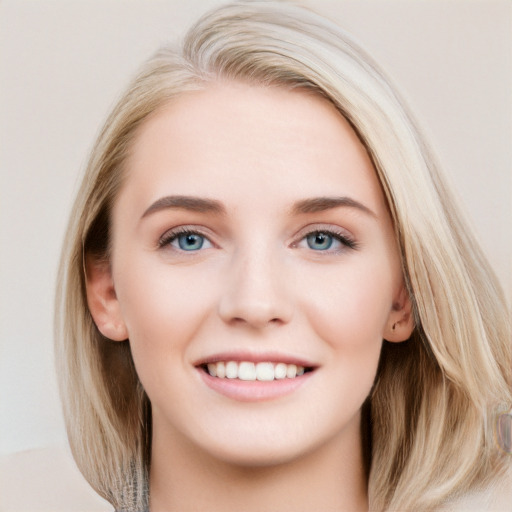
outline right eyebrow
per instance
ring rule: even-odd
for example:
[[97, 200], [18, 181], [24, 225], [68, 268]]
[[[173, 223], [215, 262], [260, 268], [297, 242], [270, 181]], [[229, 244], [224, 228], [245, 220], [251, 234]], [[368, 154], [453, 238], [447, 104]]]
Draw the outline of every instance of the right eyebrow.
[[142, 219], [156, 212], [169, 209], [180, 209], [202, 213], [210, 213], [220, 215], [225, 215], [226, 211], [223, 205], [218, 201], [210, 199], [191, 196], [186, 196], [179, 195], [175, 196], [166, 196], [159, 199], [154, 202], [146, 209], [141, 218]]

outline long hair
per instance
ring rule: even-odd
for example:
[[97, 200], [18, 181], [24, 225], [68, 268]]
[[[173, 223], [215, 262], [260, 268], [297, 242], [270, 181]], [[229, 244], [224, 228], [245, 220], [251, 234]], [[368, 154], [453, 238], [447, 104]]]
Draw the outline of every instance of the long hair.
[[232, 3], [206, 14], [188, 32], [181, 47], [163, 47], [145, 65], [114, 108], [96, 142], [70, 220], [61, 260], [56, 307], [56, 348], [59, 379], [69, 440], [78, 466], [94, 489], [121, 511], [146, 508], [151, 436], [151, 405], [136, 375], [128, 341], [114, 344], [99, 334], [88, 309], [86, 295], [85, 256], [90, 254], [109, 259], [110, 211], [123, 180], [123, 168], [139, 126], [154, 112], [183, 93], [208, 87], [209, 83], [225, 80], [312, 91], [330, 101], [354, 128], [372, 160], [393, 220], [404, 279], [413, 304], [416, 327], [409, 341], [396, 345], [384, 341], [378, 371], [362, 426], [368, 440], [369, 496], [370, 510], [429, 510], [472, 489], [479, 489], [506, 472], [510, 460], [495, 447], [492, 425], [497, 412], [511, 403], [511, 326], [504, 296], [473, 235], [461, 219], [454, 200], [445, 185], [436, 162], [402, 100], [372, 59], [335, 24], [309, 10], [288, 3], [256, 1]]

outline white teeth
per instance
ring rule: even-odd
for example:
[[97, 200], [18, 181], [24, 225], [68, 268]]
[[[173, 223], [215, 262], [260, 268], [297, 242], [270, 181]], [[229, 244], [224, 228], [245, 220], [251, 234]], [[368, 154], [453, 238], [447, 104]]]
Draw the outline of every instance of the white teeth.
[[238, 378], [241, 380], [252, 381], [256, 380], [256, 368], [253, 362], [241, 362], [238, 366]]
[[262, 381], [270, 381], [274, 380], [274, 364], [267, 362], [261, 362], [256, 365], [256, 376], [257, 380]]
[[268, 381], [286, 379], [284, 378], [292, 379], [296, 377], [301, 376], [305, 373], [305, 368], [294, 364], [263, 362], [256, 363], [243, 361], [241, 362], [232, 361], [222, 362], [208, 363], [207, 366], [208, 373], [213, 377], [221, 378], [236, 379], [247, 381]]
[[238, 363], [233, 361], [230, 361], [225, 364], [225, 373], [227, 378], [229, 379], [233, 379], [238, 377]]
[[286, 374], [287, 378], [294, 378], [297, 374], [297, 366], [293, 364], [287, 366], [287, 370]]
[[216, 376], [219, 378], [225, 378], [226, 376], [225, 362], [219, 362], [217, 364], [213, 363], [216, 367]]
[[283, 363], [279, 363], [275, 365], [274, 372], [274, 378], [277, 379], [283, 379], [286, 377], [287, 373], [287, 365]]

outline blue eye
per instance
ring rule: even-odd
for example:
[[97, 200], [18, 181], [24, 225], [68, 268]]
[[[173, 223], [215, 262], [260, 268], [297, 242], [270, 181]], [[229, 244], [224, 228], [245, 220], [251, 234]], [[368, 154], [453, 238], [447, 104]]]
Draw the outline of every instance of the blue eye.
[[192, 252], [199, 251], [203, 249], [211, 248], [212, 244], [207, 237], [195, 231], [180, 229], [175, 231], [171, 231], [167, 233], [159, 240], [158, 245], [161, 248], [169, 246], [175, 250], [179, 251]]
[[304, 236], [298, 246], [310, 249], [314, 251], [335, 252], [341, 251], [345, 248], [354, 249], [358, 247], [357, 243], [343, 234], [326, 230], [318, 230], [311, 232]]
[[185, 233], [177, 236], [175, 240], [177, 240], [179, 248], [185, 251], [196, 251], [202, 248], [205, 241], [204, 237], [195, 233]]
[[327, 233], [321, 232], [310, 233], [306, 238], [307, 240], [308, 247], [315, 250], [326, 250], [330, 249], [333, 244], [334, 240], [333, 236]]

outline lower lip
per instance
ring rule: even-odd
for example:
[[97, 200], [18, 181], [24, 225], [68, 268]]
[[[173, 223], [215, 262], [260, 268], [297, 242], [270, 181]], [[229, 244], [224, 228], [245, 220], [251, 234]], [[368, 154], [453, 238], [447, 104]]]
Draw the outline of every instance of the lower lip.
[[210, 375], [202, 369], [198, 368], [201, 377], [208, 387], [222, 395], [234, 400], [246, 402], [254, 402], [272, 400], [291, 394], [298, 389], [309, 380], [313, 372], [308, 372], [301, 376], [290, 379], [281, 379], [270, 381], [245, 381], [237, 379], [219, 378]]

